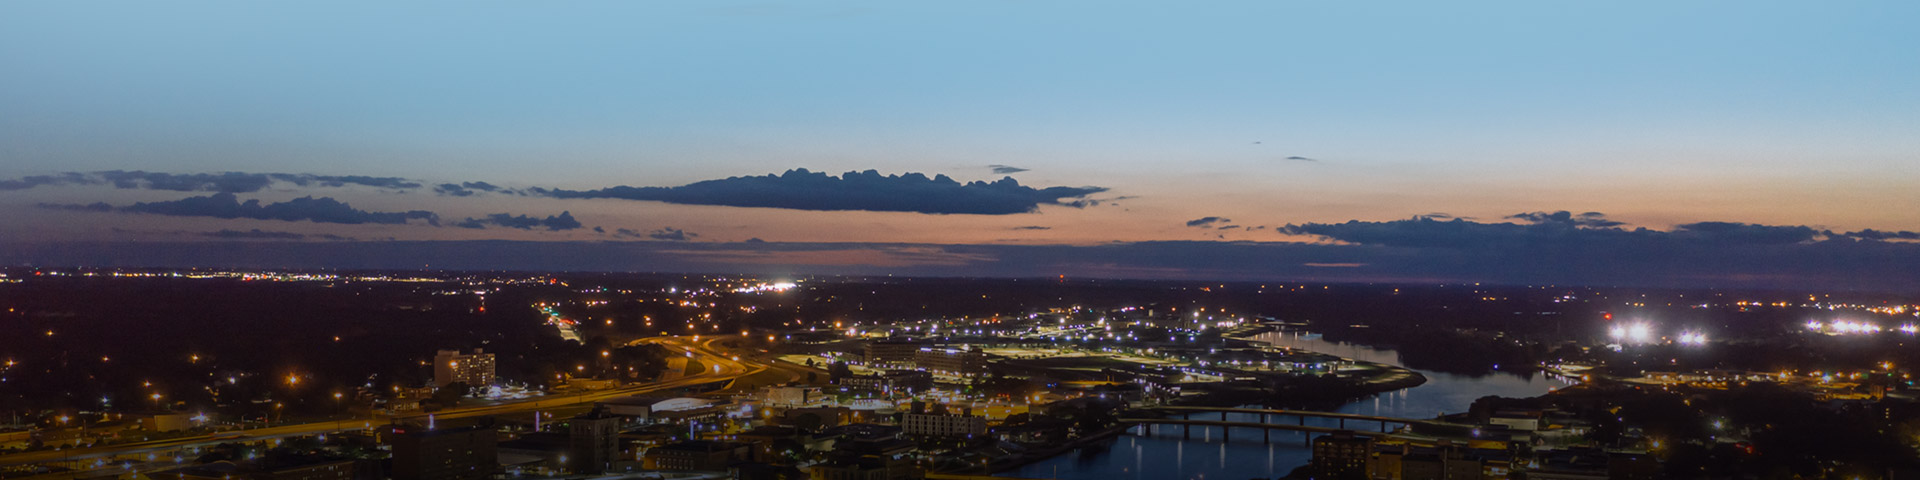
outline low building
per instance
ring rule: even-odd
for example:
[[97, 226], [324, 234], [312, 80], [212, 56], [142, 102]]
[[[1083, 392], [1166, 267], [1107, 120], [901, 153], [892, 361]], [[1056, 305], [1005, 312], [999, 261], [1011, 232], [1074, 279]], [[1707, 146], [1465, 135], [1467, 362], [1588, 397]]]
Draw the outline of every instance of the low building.
[[924, 478], [922, 469], [910, 459], [893, 457], [869, 456], [833, 459], [812, 467], [812, 478], [816, 480], [906, 480]]
[[531, 432], [521, 434], [509, 440], [499, 441], [497, 448], [502, 468], [510, 474], [551, 476], [562, 474], [567, 468], [570, 458], [571, 439], [569, 433], [551, 432]]
[[467, 427], [435, 429], [417, 426], [396, 427], [390, 437], [392, 445], [392, 480], [482, 480], [490, 478], [498, 469], [497, 436], [491, 425], [476, 425]]
[[913, 360], [916, 367], [938, 374], [957, 376], [970, 376], [986, 373], [987, 361], [986, 354], [978, 347], [965, 349], [938, 347], [921, 348], [914, 353]]
[[839, 457], [876, 456], [891, 457], [909, 454], [918, 447], [915, 442], [901, 438], [902, 431], [900, 427], [872, 424], [852, 424], [828, 429], [815, 437], [831, 439], [829, 448]]
[[569, 377], [564, 385], [566, 391], [575, 392], [596, 391], [612, 389], [620, 386], [621, 382], [617, 379], [583, 378], [579, 378]]
[[752, 460], [752, 449], [748, 445], [736, 443], [713, 441], [688, 441], [651, 448], [647, 451], [643, 458], [645, 468], [652, 470], [693, 471], [728, 471], [730, 465], [736, 462], [746, 462]]
[[809, 406], [823, 402], [828, 397], [823, 395], [818, 387], [780, 386], [769, 387], [760, 395], [762, 404], [766, 406], [792, 408]]
[[811, 478], [808, 474], [791, 465], [785, 465], [754, 462], [750, 463], [736, 463], [729, 468], [729, 480], [798, 480]]
[[1477, 480], [1485, 478], [1485, 467], [1480, 458], [1469, 454], [1467, 447], [1453, 445], [1444, 445], [1437, 447], [1403, 445], [1376, 449], [1372, 462], [1373, 478], [1397, 480]]
[[987, 431], [987, 422], [985, 417], [969, 415], [907, 413], [903, 415], [901, 423], [904, 432], [909, 435], [944, 437], [964, 437], [976, 435], [984, 435]]
[[805, 444], [810, 440], [810, 436], [796, 428], [781, 426], [760, 426], [748, 431], [738, 433], [733, 436], [735, 440], [753, 446], [754, 460], [764, 462], [772, 462], [780, 459], [781, 455], [780, 447], [782, 443], [790, 442], [798, 448], [805, 448]]
[[1649, 480], [1662, 478], [1664, 471], [1661, 462], [1652, 455], [1627, 453], [1611, 453], [1608, 458], [1608, 470], [1609, 478], [1613, 480]]
[[686, 397], [641, 396], [635, 395], [604, 400], [596, 403], [597, 407], [604, 407], [609, 414], [625, 417], [626, 424], [660, 423], [657, 421], [665, 417], [671, 417], [668, 413], [693, 411], [709, 407], [716, 403], [711, 400]]
[[818, 407], [814, 408], [798, 408], [785, 410], [782, 414], [782, 422], [788, 425], [814, 430], [843, 425], [850, 423], [853, 417], [851, 409], [846, 407]]
[[887, 393], [891, 392], [908, 393], [914, 393], [931, 389], [933, 384], [933, 378], [931, 374], [924, 371], [908, 370], [890, 370], [884, 373], [872, 375], [847, 377], [842, 379], [840, 384], [849, 388], [862, 391]]
[[1543, 412], [1536, 410], [1503, 409], [1493, 414], [1489, 419], [1490, 424], [1504, 426], [1512, 430], [1530, 433], [1541, 429]]
[[350, 459], [302, 455], [269, 455], [266, 459], [236, 463], [228, 461], [222, 461], [176, 470], [171, 475], [155, 473], [154, 478], [173, 477], [177, 480], [353, 480], [355, 473], [354, 460]]
[[894, 340], [882, 340], [867, 343], [864, 347], [865, 362], [870, 366], [876, 367], [889, 366], [907, 366], [916, 360], [916, 354], [924, 345], [918, 342]]
[[1316, 472], [1328, 478], [1373, 478], [1373, 458], [1375, 442], [1372, 438], [1355, 435], [1353, 431], [1340, 431], [1332, 434], [1318, 437], [1312, 441], [1312, 455], [1310, 464]]
[[140, 418], [139, 422], [142, 429], [152, 432], [171, 432], [191, 429], [198, 426], [193, 414], [168, 412], [149, 415]]

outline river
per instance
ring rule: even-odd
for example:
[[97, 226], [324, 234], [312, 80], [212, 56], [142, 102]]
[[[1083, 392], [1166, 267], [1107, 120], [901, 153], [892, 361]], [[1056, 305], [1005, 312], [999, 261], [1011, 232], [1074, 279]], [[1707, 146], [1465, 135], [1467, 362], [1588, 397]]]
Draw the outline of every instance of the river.
[[[1269, 438], [1250, 430], [1235, 430], [1231, 441], [1223, 441], [1219, 428], [1195, 428], [1185, 440], [1179, 427], [1162, 426], [1150, 434], [1127, 433], [1105, 443], [1084, 447], [998, 475], [1040, 479], [1085, 480], [1212, 479], [1238, 480], [1281, 477], [1309, 461], [1308, 438], [1303, 433], [1274, 431]], [[1415, 370], [1428, 378], [1424, 385], [1380, 394], [1339, 407], [1337, 412], [1405, 418], [1431, 418], [1442, 413], [1465, 412], [1475, 399], [1485, 396], [1528, 397], [1541, 395], [1570, 382], [1537, 374], [1529, 376], [1501, 373], [1477, 377]], [[1326, 341], [1311, 333], [1287, 331], [1257, 335], [1253, 339], [1277, 345], [1383, 364], [1401, 365], [1397, 351]], [[1228, 420], [1260, 422], [1256, 414], [1229, 414]], [[1308, 422], [1333, 426], [1332, 420]], [[1354, 423], [1356, 429], [1373, 427]]]

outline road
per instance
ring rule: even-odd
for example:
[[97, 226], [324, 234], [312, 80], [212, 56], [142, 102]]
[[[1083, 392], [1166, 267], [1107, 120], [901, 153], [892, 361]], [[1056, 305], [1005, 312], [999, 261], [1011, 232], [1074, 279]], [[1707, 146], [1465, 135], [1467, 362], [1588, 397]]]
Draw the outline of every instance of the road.
[[[728, 336], [702, 336], [698, 339], [679, 337], [654, 337], [632, 341], [634, 345], [653, 343], [690, 356], [708, 366], [702, 372], [671, 380], [566, 396], [544, 397], [509, 403], [452, 408], [432, 413], [434, 420], [497, 415], [582, 404], [613, 398], [689, 387], [757, 375], [770, 370], [789, 372], [797, 379], [805, 373], [796, 366], [775, 366], [741, 358], [721, 351], [714, 343], [725, 340]], [[72, 449], [29, 452], [0, 456], [0, 467], [6, 467], [57, 462], [65, 463], [169, 451], [236, 441], [249, 441], [368, 429], [395, 422], [425, 422], [429, 414], [413, 414], [370, 419], [339, 420], [276, 426], [228, 433], [244, 433], [245, 437], [217, 439], [198, 436]]]

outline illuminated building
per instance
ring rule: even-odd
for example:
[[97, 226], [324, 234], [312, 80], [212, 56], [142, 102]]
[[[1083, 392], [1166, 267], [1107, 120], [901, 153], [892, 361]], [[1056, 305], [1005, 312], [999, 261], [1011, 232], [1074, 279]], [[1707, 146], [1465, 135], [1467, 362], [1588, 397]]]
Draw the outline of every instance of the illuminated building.
[[1311, 465], [1316, 472], [1328, 478], [1373, 478], [1371, 461], [1375, 442], [1372, 438], [1355, 436], [1352, 431], [1341, 431], [1316, 438], [1312, 441], [1312, 450]]
[[917, 353], [924, 345], [918, 343], [906, 341], [876, 341], [865, 344], [864, 350], [866, 361], [869, 366], [877, 367], [886, 366], [902, 366], [915, 361]]
[[841, 380], [841, 385], [858, 390], [878, 392], [892, 392], [911, 393], [931, 389], [933, 382], [932, 376], [928, 372], [909, 370], [890, 370], [883, 374], [846, 377]]
[[944, 437], [960, 437], [985, 434], [987, 430], [986, 418], [972, 415], [930, 414], [908, 413], [903, 415], [901, 424], [905, 433], [912, 435]]
[[439, 350], [435, 357], [435, 368], [434, 383], [436, 387], [442, 387], [457, 382], [463, 382], [472, 387], [483, 387], [492, 385], [495, 378], [495, 368], [494, 355], [485, 353], [480, 349], [475, 349], [474, 354], [461, 354], [459, 350]]
[[960, 376], [975, 375], [985, 373], [987, 362], [986, 354], [977, 347], [966, 350], [947, 348], [922, 348], [914, 353], [913, 360], [918, 368], [941, 374]]

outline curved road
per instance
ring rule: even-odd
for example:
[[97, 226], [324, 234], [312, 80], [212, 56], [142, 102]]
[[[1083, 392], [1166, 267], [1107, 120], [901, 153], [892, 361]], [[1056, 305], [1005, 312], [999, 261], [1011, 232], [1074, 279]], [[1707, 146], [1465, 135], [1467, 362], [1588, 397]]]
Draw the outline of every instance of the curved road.
[[[453, 408], [432, 413], [432, 417], [451, 419], [504, 414], [594, 402], [606, 399], [738, 379], [776, 368], [789, 372], [788, 367], [762, 364], [724, 353], [712, 344], [729, 336], [701, 336], [702, 341], [679, 337], [653, 337], [632, 341], [632, 345], [655, 343], [691, 356], [709, 367], [702, 372], [675, 379], [607, 390], [555, 397], [545, 397], [516, 402]], [[412, 414], [363, 419], [328, 421], [278, 426], [240, 431], [220, 432], [224, 434], [243, 433], [244, 437], [215, 439], [208, 436], [197, 436], [74, 449], [39, 451], [0, 456], [0, 468], [54, 462], [70, 462], [158, 452], [237, 441], [250, 441], [352, 430], [362, 430], [399, 421], [425, 420], [429, 414]]]

